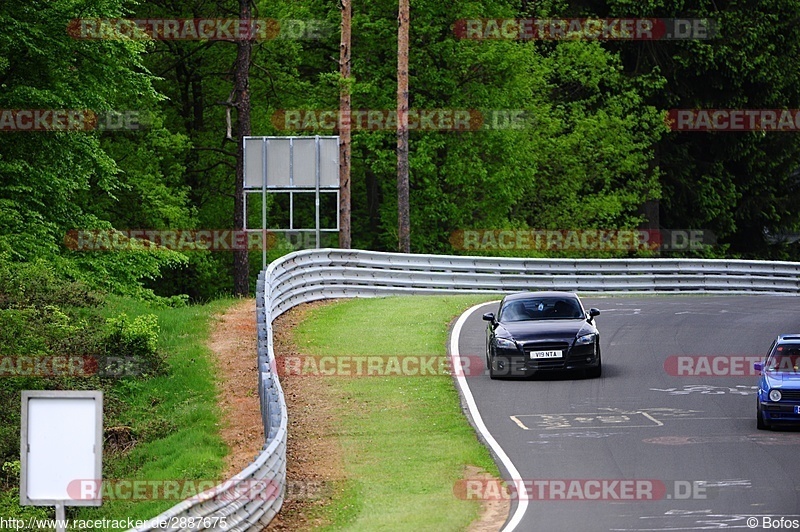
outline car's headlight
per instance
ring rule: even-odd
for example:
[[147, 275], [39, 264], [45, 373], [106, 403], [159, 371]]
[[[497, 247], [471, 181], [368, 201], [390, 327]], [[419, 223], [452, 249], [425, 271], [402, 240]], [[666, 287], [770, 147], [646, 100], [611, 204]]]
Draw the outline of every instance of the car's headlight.
[[596, 334], [595, 333], [591, 333], [591, 334], [584, 335], [577, 338], [576, 342], [576, 345], [581, 345], [590, 344], [594, 342], [596, 338]]
[[778, 402], [781, 400], [782, 396], [781, 392], [776, 389], [774, 389], [769, 392], [769, 399], [774, 402]]
[[502, 349], [507, 349], [516, 350], [517, 346], [514, 341], [505, 338], [495, 337], [495, 347]]

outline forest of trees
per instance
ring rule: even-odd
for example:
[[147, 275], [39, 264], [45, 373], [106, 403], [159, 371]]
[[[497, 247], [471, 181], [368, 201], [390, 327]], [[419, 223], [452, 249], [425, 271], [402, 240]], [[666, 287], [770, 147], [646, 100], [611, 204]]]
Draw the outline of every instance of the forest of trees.
[[[410, 131], [411, 252], [455, 253], [452, 234], [465, 229], [630, 229], [639, 227], [700, 229], [714, 233], [718, 245], [695, 252], [705, 256], [797, 260], [799, 246], [779, 236], [799, 233], [800, 135], [796, 132], [672, 132], [664, 119], [670, 109], [800, 109], [799, 33], [793, 30], [800, 14], [798, 0], [683, 0], [485, 1], [453, 2], [411, 1], [409, 90], [411, 109], [471, 110], [493, 118], [512, 111], [523, 117], [522, 128], [492, 127], [492, 120], [476, 131]], [[97, 289], [139, 296], [187, 296], [202, 301], [233, 290], [233, 253], [142, 249], [119, 252], [77, 252], [64, 243], [68, 231], [90, 229], [233, 229], [238, 111], [231, 106], [237, 48], [235, 40], [133, 38], [111, 32], [99, 38], [81, 38], [75, 21], [106, 19], [237, 19], [239, 1], [5, 0], [0, 6], [0, 110], [87, 110], [100, 118], [90, 131], [0, 131], [0, 262], [4, 267], [41, 262], [58, 277]], [[252, 17], [271, 21], [265, 37], [254, 40], [249, 68], [250, 126], [253, 135], [336, 134], [336, 128], [286, 131], [280, 118], [290, 111], [339, 109], [339, 4], [333, 1], [271, 0], [252, 4]], [[678, 40], [470, 39], [458, 34], [459, 20], [551, 17], [710, 19], [718, 31], [712, 38]], [[396, 133], [390, 129], [352, 131], [352, 247], [377, 250], [397, 250]], [[351, 94], [353, 110], [396, 109], [397, 2], [382, 0], [353, 1]], [[270, 257], [291, 251], [292, 244], [276, 239]], [[253, 278], [260, 267], [260, 253], [250, 253], [250, 273]]]

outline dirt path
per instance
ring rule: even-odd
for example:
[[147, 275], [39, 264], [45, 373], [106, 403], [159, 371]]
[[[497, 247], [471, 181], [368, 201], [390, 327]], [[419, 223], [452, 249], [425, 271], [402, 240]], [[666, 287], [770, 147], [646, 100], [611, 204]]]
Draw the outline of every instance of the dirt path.
[[231, 450], [227, 458], [225, 478], [229, 478], [246, 467], [260, 451], [263, 441], [263, 432], [257, 388], [257, 340], [254, 299], [246, 299], [234, 304], [224, 314], [213, 317], [216, 321], [210, 335], [209, 348], [216, 354], [218, 371], [220, 392], [218, 401], [223, 412], [222, 437]]
[[[337, 444], [331, 425], [333, 419], [331, 405], [335, 404], [333, 393], [328, 385], [319, 379], [297, 378], [281, 380], [290, 416], [287, 446], [287, 488], [286, 499], [280, 513], [269, 525], [268, 530], [305, 530], [324, 525], [315, 515], [315, 510], [336, 495], [339, 482], [343, 478], [342, 453]], [[224, 417], [221, 436], [231, 450], [227, 458], [225, 478], [229, 478], [246, 467], [262, 449], [263, 433], [257, 389], [255, 300], [247, 299], [233, 305], [222, 315], [216, 316], [208, 347], [216, 354], [220, 388], [219, 401]], [[291, 331], [315, 304], [309, 304], [292, 310], [276, 320], [274, 326], [273, 346], [278, 355], [287, 355], [297, 352], [291, 339]]]
[[[289, 412], [289, 429], [287, 447], [287, 497], [282, 509], [266, 529], [275, 531], [312, 529], [327, 524], [319, 516], [319, 509], [336, 496], [345, 476], [342, 451], [335, 436], [335, 405], [339, 400], [334, 390], [324, 379], [295, 377], [281, 380]], [[220, 387], [219, 401], [225, 418], [220, 435], [230, 448], [225, 478], [232, 476], [248, 465], [261, 450], [263, 435], [257, 390], [255, 300], [247, 299], [233, 305], [222, 316], [216, 316], [208, 347], [216, 354]], [[277, 356], [299, 354], [292, 338], [292, 329], [303, 320], [311, 309], [324, 303], [313, 303], [296, 307], [274, 321], [273, 345]], [[471, 524], [469, 532], [487, 532], [499, 530], [508, 514], [508, 501], [485, 503], [480, 518]], [[474, 478], [479, 473], [467, 467], [464, 478]]]

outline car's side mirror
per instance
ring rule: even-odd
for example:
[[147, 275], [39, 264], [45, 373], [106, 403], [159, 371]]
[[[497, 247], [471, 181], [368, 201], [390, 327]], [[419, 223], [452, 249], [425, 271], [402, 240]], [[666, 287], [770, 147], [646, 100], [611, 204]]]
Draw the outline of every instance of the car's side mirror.
[[599, 315], [600, 314], [600, 310], [596, 308], [591, 308], [589, 311], [589, 322], [593, 321], [593, 318]]
[[482, 318], [484, 321], [488, 321], [492, 323], [495, 323], [495, 314], [490, 312], [488, 313], [483, 314]]
[[759, 362], [757, 362], [753, 364], [754, 370], [759, 372], [763, 371], [763, 363]]

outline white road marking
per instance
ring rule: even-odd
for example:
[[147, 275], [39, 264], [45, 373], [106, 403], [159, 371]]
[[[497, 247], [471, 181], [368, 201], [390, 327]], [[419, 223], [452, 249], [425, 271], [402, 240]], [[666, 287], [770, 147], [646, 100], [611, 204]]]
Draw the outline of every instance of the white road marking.
[[[467, 381], [463, 374], [456, 375], [456, 380], [478, 431], [506, 469], [515, 485], [519, 487], [525, 486], [519, 472], [511, 460], [487, 428], [478, 409]], [[498, 303], [494, 301], [473, 306], [462, 314], [455, 323], [450, 340], [450, 356], [454, 359], [453, 363], [460, 363], [459, 340], [461, 331], [466, 320], [479, 308], [491, 304]], [[528, 507], [528, 500], [519, 500], [515, 512], [501, 532], [512, 532], [520, 523]], [[452, 367], [461, 367], [459, 364]]]
[[[580, 432], [541, 433], [537, 436], [541, 438], [547, 438], [548, 440], [554, 438], [605, 438], [617, 435], [626, 435], [630, 433], [626, 432], [608, 432], [586, 431]], [[535, 443], [538, 441], [534, 440], [527, 443]]]
[[630, 315], [638, 315], [642, 312], [640, 308], [619, 308], [615, 309], [601, 309], [601, 314], [612, 312], [624, 312], [627, 314], [616, 314], [621, 316]]
[[641, 412], [641, 414], [653, 421], [653, 422], [657, 424], [657, 426], [663, 426], [663, 422], [661, 422], [652, 417], [651, 415], [646, 412]]
[[[509, 416], [513, 421], [524, 430], [555, 430], [575, 428], [588, 428], [597, 429], [615, 426], [629, 428], [663, 426], [663, 424], [645, 411], [634, 411], [632, 412], [616, 412], [612, 414], [607, 412], [583, 413], [537, 414], [525, 414]], [[646, 419], [653, 422], [653, 424], [648, 423], [642, 424], [642, 420], [633, 420], [630, 416], [642, 416]], [[528, 426], [519, 418], [534, 418], [533, 427]]]
[[748, 488], [752, 487], [751, 481], [748, 479], [724, 479], [726, 480], [700, 481], [696, 481], [700, 486], [707, 488], [739, 487]]
[[[668, 510], [661, 515], [640, 517], [644, 526], [635, 528], [611, 528], [612, 532], [652, 532], [698, 530], [737, 529], [751, 529], [756, 528], [746, 524], [749, 518], [757, 519], [758, 527], [760, 530], [761, 518], [766, 516], [773, 517], [772, 515], [759, 513], [719, 514], [710, 509], [690, 511], [691, 510]], [[783, 515], [788, 519], [796, 518], [798, 515]], [[663, 526], [659, 526], [658, 520], [666, 521]]]
[[719, 386], [700, 384], [694, 384], [690, 385], [686, 385], [681, 389], [675, 387], [664, 389], [654, 388], [650, 388], [650, 391], [666, 392], [670, 395], [686, 395], [696, 393], [707, 395], [722, 395], [727, 394], [749, 396], [754, 395], [759, 386], [742, 385], [728, 386]]
[[526, 430], [530, 430], [515, 416], [510, 416], [510, 419], [516, 423], [521, 429]]

